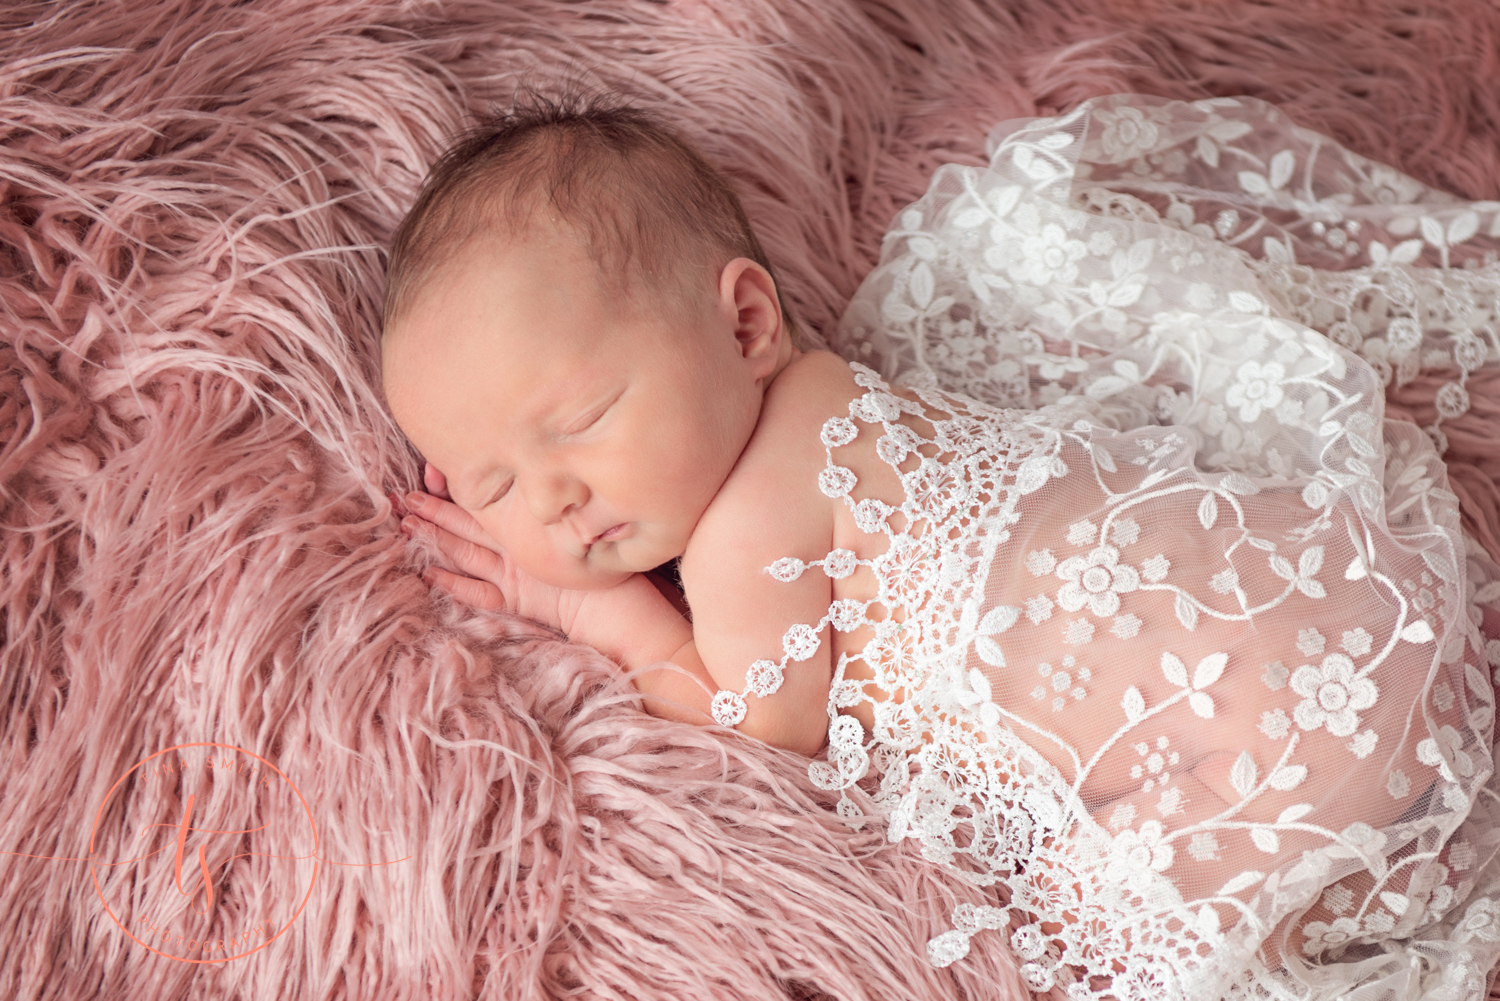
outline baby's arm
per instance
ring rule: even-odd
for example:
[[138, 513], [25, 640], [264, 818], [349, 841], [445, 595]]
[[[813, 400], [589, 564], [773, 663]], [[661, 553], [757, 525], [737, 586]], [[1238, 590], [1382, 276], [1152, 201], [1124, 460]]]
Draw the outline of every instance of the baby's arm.
[[490, 610], [507, 610], [560, 631], [603, 652], [631, 671], [663, 663], [662, 667], [640, 672], [633, 680], [654, 715], [700, 724], [710, 722], [709, 705], [715, 686], [692, 645], [692, 626], [645, 575], [637, 574], [619, 586], [605, 590], [568, 590], [546, 585], [521, 572], [470, 514], [447, 499], [441, 474], [429, 465], [425, 480], [430, 493], [412, 492], [404, 500], [412, 515], [403, 519], [402, 530], [410, 535], [427, 534], [456, 572], [435, 566], [428, 569], [423, 578], [467, 605]]

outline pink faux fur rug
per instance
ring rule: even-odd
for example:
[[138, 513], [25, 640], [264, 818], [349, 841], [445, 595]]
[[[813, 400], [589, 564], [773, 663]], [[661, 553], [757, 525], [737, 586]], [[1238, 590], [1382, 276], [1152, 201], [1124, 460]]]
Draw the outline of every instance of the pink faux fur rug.
[[[998, 937], [945, 971], [925, 963], [925, 940], [979, 892], [874, 833], [849, 829], [807, 785], [803, 761], [728, 735], [643, 717], [600, 657], [520, 622], [453, 609], [429, 595], [383, 495], [417, 483], [417, 464], [377, 399], [374, 363], [384, 244], [446, 134], [519, 86], [604, 85], [667, 114], [733, 175], [804, 323], [828, 331], [874, 256], [887, 221], [943, 161], [979, 162], [989, 126], [1123, 89], [1182, 97], [1248, 93], [1282, 104], [1296, 120], [1467, 198], [1500, 197], [1500, 10], [1487, 0], [1265, 0], [1228, 6], [1145, 0], [507, 0], [100, 0], [0, 8], [0, 601], [3, 605], [0, 856], [0, 997], [83, 999], [975, 999], [1024, 997]], [[1477, 397], [1474, 413], [1446, 426], [1471, 528], [1496, 541], [1500, 399]]]

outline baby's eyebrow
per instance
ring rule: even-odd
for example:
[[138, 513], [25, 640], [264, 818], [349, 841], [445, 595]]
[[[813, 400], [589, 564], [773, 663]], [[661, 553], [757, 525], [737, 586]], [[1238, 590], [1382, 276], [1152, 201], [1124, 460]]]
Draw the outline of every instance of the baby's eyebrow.
[[624, 387], [602, 380], [573, 380], [575, 388], [561, 387], [555, 398], [555, 405], [547, 408], [540, 427], [549, 438], [567, 433], [575, 423], [600, 407], [611, 403], [624, 392]]

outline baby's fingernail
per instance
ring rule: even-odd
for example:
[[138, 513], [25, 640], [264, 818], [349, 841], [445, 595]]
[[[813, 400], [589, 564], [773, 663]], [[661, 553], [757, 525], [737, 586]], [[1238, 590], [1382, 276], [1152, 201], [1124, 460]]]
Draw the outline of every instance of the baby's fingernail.
[[419, 509], [425, 504], [425, 497], [422, 493], [413, 491], [407, 494], [405, 500], [408, 506], [414, 509]]
[[409, 536], [414, 532], [417, 524], [417, 520], [409, 515], [401, 519], [399, 528], [402, 532]]

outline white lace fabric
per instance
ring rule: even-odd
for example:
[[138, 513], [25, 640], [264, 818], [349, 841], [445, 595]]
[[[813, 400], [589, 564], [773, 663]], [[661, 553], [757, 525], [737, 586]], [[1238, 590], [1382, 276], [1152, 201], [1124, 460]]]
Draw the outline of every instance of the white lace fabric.
[[[882, 262], [856, 294], [839, 335], [864, 393], [822, 431], [828, 460], [817, 487], [848, 505], [869, 546], [767, 568], [783, 581], [815, 568], [837, 579], [867, 565], [880, 583], [872, 601], [836, 601], [820, 622], [790, 624], [780, 659], [757, 662], [742, 693], [720, 692], [714, 714], [731, 725], [835, 630], [872, 629], [874, 640], [835, 664], [827, 760], [811, 764], [812, 781], [844, 792], [839, 811], [855, 823], [874, 819], [994, 893], [992, 907], [962, 907], [928, 952], [942, 966], [978, 947], [1012, 949], [1031, 988], [1066, 998], [1333, 997], [1479, 999], [1500, 953], [1500, 789], [1492, 779], [1494, 696], [1478, 604], [1500, 598], [1493, 562], [1463, 534], [1437, 449], [1442, 431], [1383, 420], [1384, 385], [1429, 368], [1450, 372], [1437, 404], [1441, 419], [1465, 411], [1467, 374], [1498, 359], [1500, 203], [1462, 203], [1290, 124], [1270, 106], [1248, 99], [1180, 103], [1129, 95], [1090, 101], [1065, 117], [1001, 126], [988, 170], [947, 166], [889, 233]], [[867, 433], [902, 480], [904, 497], [873, 497], [838, 460], [840, 448]], [[873, 733], [841, 710], [872, 704]]]

